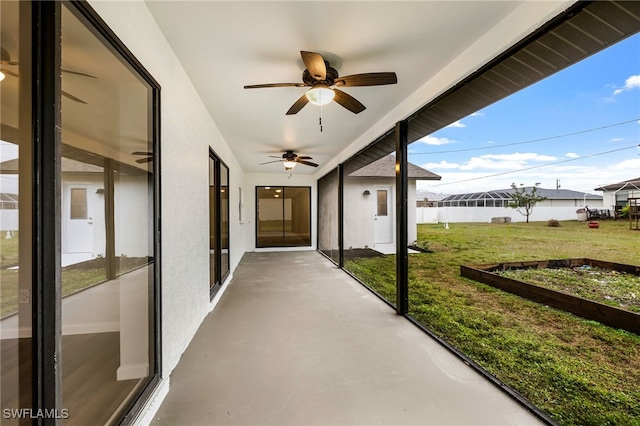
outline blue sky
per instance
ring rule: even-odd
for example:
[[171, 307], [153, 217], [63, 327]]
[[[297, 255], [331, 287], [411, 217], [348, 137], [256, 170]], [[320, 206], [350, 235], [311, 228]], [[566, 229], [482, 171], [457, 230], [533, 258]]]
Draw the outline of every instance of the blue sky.
[[594, 187], [640, 177], [640, 54], [640, 33], [602, 51], [538, 83], [475, 113], [411, 145], [409, 151], [409, 161], [442, 176], [441, 182], [420, 182], [419, 187], [433, 192], [449, 194], [509, 188], [512, 183], [529, 186], [539, 182], [543, 188], [555, 188], [558, 180], [561, 188], [599, 194]]

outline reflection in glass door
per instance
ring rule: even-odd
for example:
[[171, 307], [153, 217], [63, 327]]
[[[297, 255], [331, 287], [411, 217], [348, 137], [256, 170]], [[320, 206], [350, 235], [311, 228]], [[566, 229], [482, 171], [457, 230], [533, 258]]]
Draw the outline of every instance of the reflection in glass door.
[[[13, 2], [1, 1], [0, 6], [0, 17], [2, 60], [0, 80], [0, 374], [0, 405], [4, 415], [6, 410], [32, 407], [32, 303], [33, 299], [32, 260], [32, 154], [32, 105], [30, 65], [31, 47], [29, 35], [31, 30], [31, 5], [26, 2]], [[23, 424], [17, 418], [2, 417], [1, 424], [14, 425]]]
[[69, 414], [62, 424], [116, 424], [157, 372], [156, 354], [155, 277], [156, 263], [154, 236], [155, 199], [154, 88], [152, 82], [134, 69], [127, 58], [120, 56], [88, 22], [87, 16], [73, 6], [63, 2], [61, 18], [62, 45], [61, 152], [61, 258], [62, 404]]

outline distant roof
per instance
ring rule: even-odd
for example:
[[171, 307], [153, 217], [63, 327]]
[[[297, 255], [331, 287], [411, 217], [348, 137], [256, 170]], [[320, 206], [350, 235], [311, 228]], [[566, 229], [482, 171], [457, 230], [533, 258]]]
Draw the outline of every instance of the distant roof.
[[600, 191], [614, 191], [622, 189], [633, 189], [637, 190], [640, 189], [640, 177], [633, 179], [612, 184], [595, 188], [595, 190]]
[[[582, 199], [593, 200], [600, 200], [604, 197], [600, 195], [595, 195], [577, 191], [562, 189], [547, 189], [538, 187], [537, 190], [539, 196], [545, 197], [550, 200]], [[510, 199], [512, 194], [515, 190], [511, 188], [508, 189], [496, 190], [491, 191], [451, 195], [441, 200], [442, 201], [471, 200], [484, 199]], [[532, 187], [526, 187], [524, 188], [530, 191]]]
[[[349, 174], [348, 177], [378, 177], [395, 178], [395, 162], [396, 160], [394, 155], [388, 155], [377, 160]], [[442, 177], [438, 175], [411, 163], [408, 163], [408, 175], [409, 179], [420, 180], [440, 180]]]
[[10, 193], [0, 193], [0, 202], [13, 202], [17, 203], [19, 201], [19, 197], [18, 194]]

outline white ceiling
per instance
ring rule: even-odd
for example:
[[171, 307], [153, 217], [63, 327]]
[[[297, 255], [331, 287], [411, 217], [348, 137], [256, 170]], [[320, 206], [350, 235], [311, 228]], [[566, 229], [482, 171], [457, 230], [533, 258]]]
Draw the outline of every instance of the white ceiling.
[[[329, 164], [347, 147], [354, 144], [365, 145], [405, 116], [396, 117], [391, 113], [411, 99], [413, 111], [429, 101], [415, 96], [416, 92], [508, 16], [506, 25], [521, 25], [513, 17], [524, 2], [502, 1], [354, 1], [287, 1], [283, 2], [161, 1], [147, 0], [148, 6], [220, 130], [246, 173], [283, 172], [282, 164], [258, 165], [287, 149], [293, 149], [301, 155], [309, 155], [322, 166]], [[309, 104], [296, 115], [286, 116], [285, 112], [307, 89], [299, 87], [243, 89], [243, 85], [268, 83], [301, 82], [304, 66], [300, 56], [300, 50], [319, 52], [342, 76], [366, 72], [395, 71], [398, 77], [398, 85], [343, 88], [368, 108], [357, 116], [333, 102], [322, 109], [323, 132], [319, 126], [320, 107]], [[536, 2], [547, 5], [543, 11], [548, 15], [566, 2]], [[314, 173], [316, 169], [298, 165], [295, 173]], [[372, 127], [381, 133], [371, 135]], [[549, 17], [540, 16], [540, 24]], [[533, 31], [526, 28], [517, 31]]]

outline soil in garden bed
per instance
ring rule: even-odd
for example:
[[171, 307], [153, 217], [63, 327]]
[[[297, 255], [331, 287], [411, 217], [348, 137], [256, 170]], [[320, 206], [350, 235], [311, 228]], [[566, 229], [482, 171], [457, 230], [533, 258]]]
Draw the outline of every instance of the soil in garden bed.
[[586, 265], [563, 268], [542, 268], [497, 270], [493, 272], [501, 276], [526, 282], [547, 288], [634, 312], [640, 312], [640, 276], [614, 270]]

